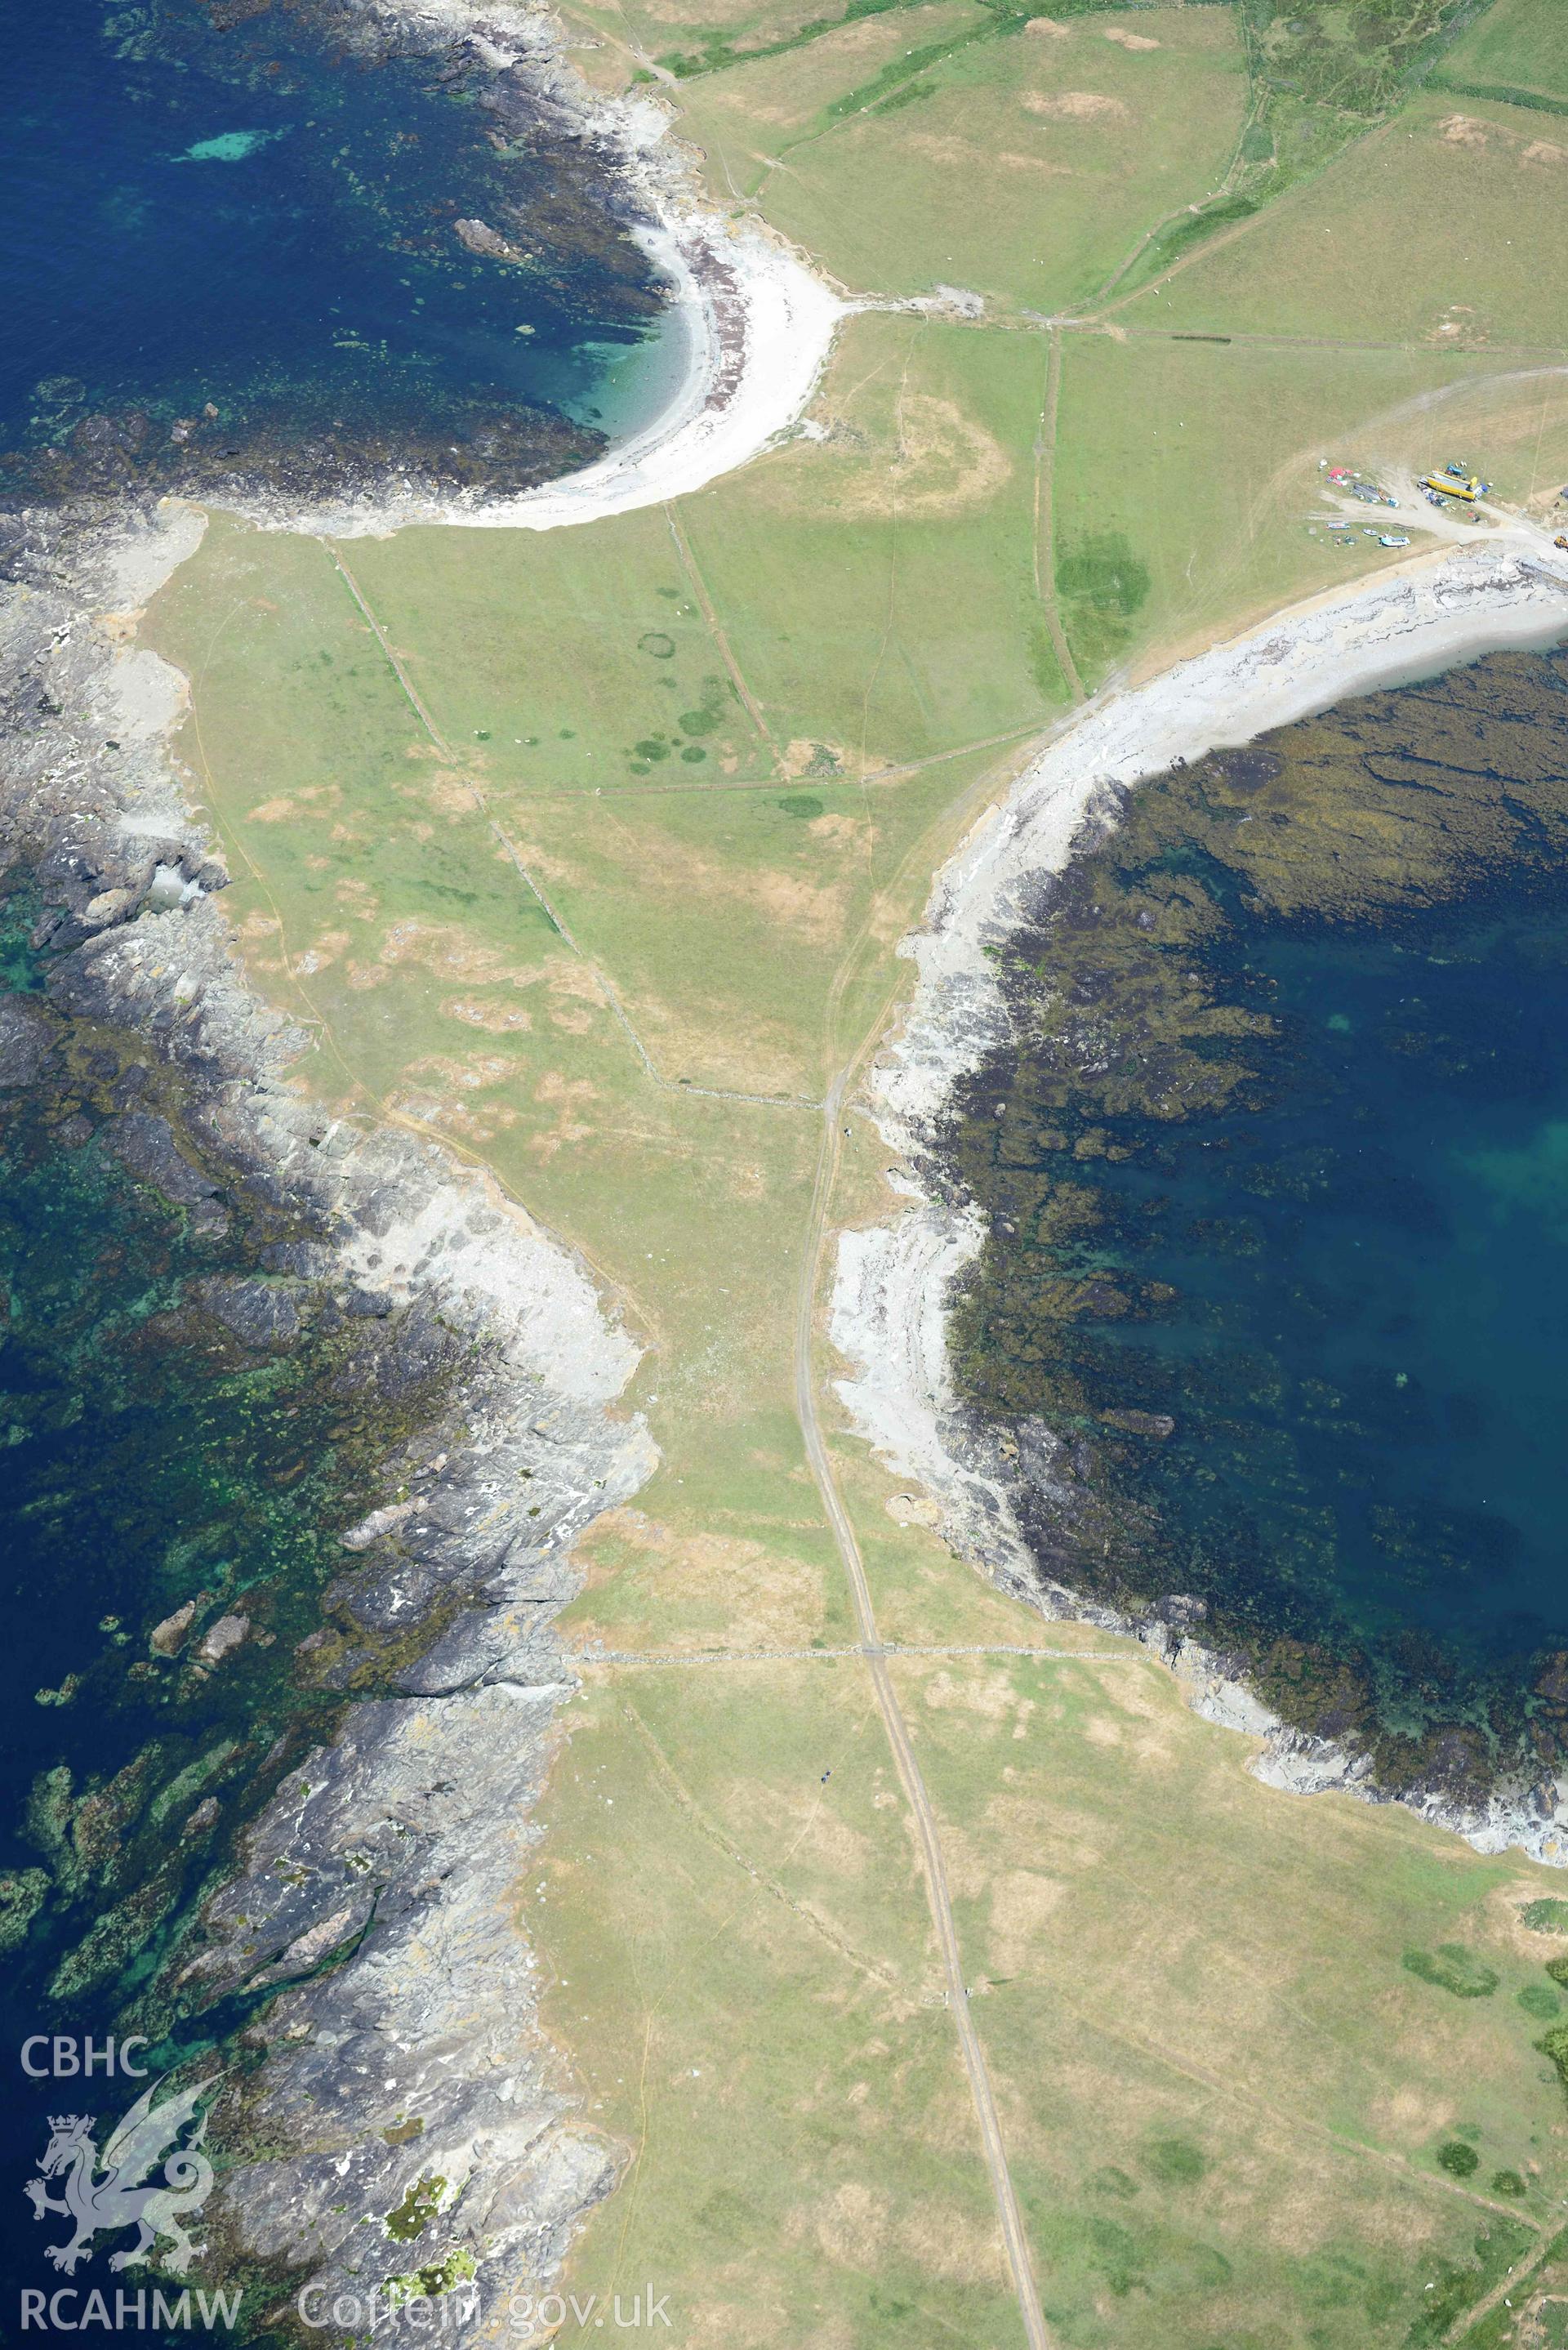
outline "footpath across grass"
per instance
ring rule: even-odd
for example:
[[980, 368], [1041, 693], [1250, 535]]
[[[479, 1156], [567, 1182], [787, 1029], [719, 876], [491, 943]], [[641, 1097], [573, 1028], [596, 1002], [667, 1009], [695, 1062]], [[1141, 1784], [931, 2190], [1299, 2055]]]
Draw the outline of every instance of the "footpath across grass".
[[[693, 499], [556, 535], [420, 529], [338, 549], [431, 722], [427, 727], [326, 546], [222, 520], [151, 611], [142, 637], [191, 679], [194, 711], [179, 745], [235, 874], [228, 902], [253, 982], [317, 1038], [299, 1076], [345, 1116], [396, 1118], [476, 1159], [581, 1253], [648, 1350], [628, 1401], [647, 1412], [663, 1458], [647, 1489], [584, 1540], [585, 1588], [564, 1624], [586, 1661], [515, 1917], [546, 1963], [562, 2086], [624, 2158], [622, 2186], [593, 2216], [566, 2281], [576, 2293], [666, 2293], [683, 2345], [851, 2350], [1021, 2339], [902, 1795], [853, 1637], [846, 1589], [794, 1421], [793, 1337], [826, 1081], [895, 1014], [909, 965], [897, 952], [955, 840], [1070, 705], [1059, 637], [1090, 688], [1382, 560], [1311, 527], [1323, 454], [1367, 466], [1469, 456], [1521, 502], [1568, 478], [1568, 405], [1509, 338], [1556, 333], [1554, 244], [1507, 243], [1551, 211], [1539, 119], [1432, 92], [1257, 224], [1086, 330], [1023, 315], [1085, 286], [1209, 183], [1241, 121], [1233, 11], [1124, 10], [970, 44], [915, 70], [931, 88], [884, 112], [898, 50], [963, 33], [969, 0], [942, 0], [680, 86], [708, 151], [751, 158], [767, 211], [866, 284], [973, 283], [996, 296], [978, 324], [903, 311], [850, 320], [801, 432]], [[1568, 2100], [1551, 2050], [1566, 2026], [1554, 1874], [1340, 1795], [1293, 1802], [1248, 1777], [1246, 1741], [1199, 1721], [1147, 1652], [1085, 1626], [1046, 1624], [954, 1560], [910, 1494], [840, 1428], [831, 1440], [886, 1638], [909, 1649], [891, 1664], [941, 1827], [968, 1976], [1054, 2339], [1066, 2350], [1422, 2350], [1458, 2328], [1501, 2346], [1509, 2276], [1547, 2261], [1568, 2184]], [[852, 1104], [836, 1221], [894, 1214], [885, 1145]], [[785, 39], [804, 20], [770, 8], [711, 17], [724, 38]], [[657, 47], [700, 37], [694, 18], [632, 9], [622, 29]], [[1401, 257], [1385, 234], [1394, 202], [1412, 225]]]
[[859, 292], [922, 294], [945, 282], [1044, 313], [1087, 301], [1158, 221], [1219, 189], [1240, 139], [1248, 99], [1244, 58], [1231, 9], [1141, 9], [1136, 15], [956, 19], [929, 7], [828, 36], [805, 55], [741, 66], [681, 88], [682, 128], [708, 151], [713, 184], [760, 194], [768, 220], [809, 248], [831, 273]]

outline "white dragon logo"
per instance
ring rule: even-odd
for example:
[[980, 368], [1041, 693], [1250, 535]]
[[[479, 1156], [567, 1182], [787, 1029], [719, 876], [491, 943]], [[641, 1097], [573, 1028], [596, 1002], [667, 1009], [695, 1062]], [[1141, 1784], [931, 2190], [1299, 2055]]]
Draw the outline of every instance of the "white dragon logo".
[[[84, 2257], [90, 2259], [93, 2236], [133, 2225], [140, 2230], [134, 2245], [111, 2256], [109, 2267], [117, 2271], [145, 2261], [161, 2235], [169, 2238], [171, 2248], [160, 2264], [180, 2274], [206, 2247], [193, 2244], [181, 2220], [202, 2210], [214, 2182], [213, 2169], [202, 2149], [206, 2129], [205, 2113], [185, 2146], [176, 2143], [210, 2083], [202, 2083], [152, 2106], [155, 2085], [145, 2092], [117, 2126], [100, 2157], [95, 2142], [93, 2116], [50, 2116], [51, 2135], [36, 2176], [24, 2188], [38, 2220], [52, 2212], [72, 2220], [76, 2231], [68, 2242], [46, 2247], [46, 2258], [69, 2275]], [[162, 2184], [142, 2184], [151, 2169], [165, 2156]], [[64, 2175], [63, 2198], [50, 2197], [45, 2181]]]

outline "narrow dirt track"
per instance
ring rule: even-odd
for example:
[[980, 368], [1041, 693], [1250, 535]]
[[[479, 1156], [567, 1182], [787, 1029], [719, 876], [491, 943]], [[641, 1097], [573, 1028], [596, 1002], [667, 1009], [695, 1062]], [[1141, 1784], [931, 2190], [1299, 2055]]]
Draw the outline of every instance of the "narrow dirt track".
[[836, 1484], [820, 1429], [812, 1369], [812, 1333], [827, 1206], [838, 1168], [844, 1073], [828, 1088], [825, 1107], [825, 1134], [815, 1180], [798, 1295], [794, 1353], [796, 1409], [809, 1461], [847, 1578], [873, 1690], [903, 1789], [917, 1826], [928, 1899], [947, 1976], [949, 2005], [953, 2013], [1029, 2350], [1054, 2350], [1044, 2322], [985, 2057], [971, 2015], [937, 1824], [888, 1667], [857, 1535]]

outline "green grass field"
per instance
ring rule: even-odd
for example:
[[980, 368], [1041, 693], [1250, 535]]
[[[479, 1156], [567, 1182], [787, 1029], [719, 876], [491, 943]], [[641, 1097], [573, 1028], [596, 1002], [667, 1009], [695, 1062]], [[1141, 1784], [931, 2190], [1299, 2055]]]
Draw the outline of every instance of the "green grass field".
[[[1515, 1995], [1540, 1987], [1550, 1944], [1520, 1928], [1517, 1903], [1532, 1871], [1458, 1864], [1401, 1814], [1366, 1812], [1340, 1799], [1280, 1808], [1241, 1773], [1235, 1740], [1193, 1723], [1170, 1684], [1139, 1661], [1064, 1666], [999, 1662], [965, 1685], [945, 1667], [909, 1659], [897, 1668], [957, 1855], [973, 1854], [962, 1918], [966, 1944], [993, 1985], [981, 2012], [995, 2064], [1015, 2087], [1018, 2142], [1055, 2320], [1070, 2341], [1429, 2339], [1425, 2286], [1451, 2266], [1490, 2284], [1554, 2228], [1565, 2138], [1561, 2087], [1534, 2048], [1542, 2025]], [[1409, 1961], [1463, 1948], [1465, 1997], [1425, 1978]], [[1466, 2214], [1439, 2152], [1456, 2141], [1474, 2150]], [[1459, 2313], [1458, 2286], [1443, 2287], [1444, 2326]], [[998, 1836], [1015, 1859], [998, 1874]]]
[[[1033, 1627], [1063, 1659], [906, 1659], [895, 1667], [942, 1832], [974, 1995], [1053, 2333], [1064, 2345], [1436, 2343], [1485, 2293], [1546, 2250], [1563, 2189], [1568, 2106], [1535, 2047], [1552, 1938], [1525, 1929], [1520, 1912], [1546, 1874], [1513, 1860], [1484, 1862], [1407, 1816], [1335, 1798], [1288, 1803], [1246, 1777], [1242, 1742], [1198, 1721], [1146, 1655], [1075, 1627]], [[853, 1659], [591, 1669], [545, 1812], [545, 1859], [522, 1899], [530, 1931], [562, 1979], [546, 2013], [580, 2068], [587, 2109], [629, 2158], [628, 2181], [594, 2220], [573, 2268], [578, 2291], [611, 2292], [653, 2275], [697, 2343], [942, 2339], [950, 2328], [1002, 2345], [1019, 2339], [946, 2039], [919, 1891], [897, 1824], [898, 1798], [867, 1689]], [[719, 1557], [695, 1535], [630, 1513], [589, 1544], [594, 1581], [577, 1613], [593, 1638], [657, 1626], [665, 1652], [701, 1640], [805, 1645], [817, 1637], [815, 1565]], [[897, 1590], [927, 1589], [926, 1638], [1029, 1637], [1029, 1625], [950, 1565], [929, 1535], [891, 1533], [879, 1563]], [[606, 1617], [605, 1594], [628, 1583], [639, 1593], [632, 1619]], [[846, 1457], [867, 1529], [876, 1477]]]
[[979, 0], [919, 0], [824, 31], [804, 47], [722, 68], [682, 85], [675, 99], [681, 110], [683, 133], [699, 142], [709, 158], [709, 178], [717, 189], [748, 197], [789, 149], [842, 125], [836, 104], [888, 73], [902, 74], [909, 56], [995, 34], [996, 14]]
[[1556, 0], [1496, 0], [1446, 55], [1436, 78], [1443, 86], [1519, 91], [1527, 95], [1554, 99], [1568, 112], [1568, 47], [1562, 11]]
[[1190, 330], [1283, 334], [1314, 343], [1353, 338], [1466, 349], [1562, 348], [1568, 262], [1560, 228], [1568, 181], [1568, 145], [1538, 113], [1433, 88], [1419, 95], [1388, 125], [1351, 148], [1324, 175], [1294, 190], [1254, 220], [1206, 246], [1166, 280], [1150, 286], [1117, 310], [1122, 321]]
[[887, 14], [902, 15], [923, 7], [926, 0], [883, 0], [868, 8], [856, 0], [573, 0], [562, 13], [568, 26], [595, 35], [634, 72], [640, 62], [645, 80], [649, 64], [679, 61], [684, 68], [716, 69], [732, 55], [750, 56], [784, 47], [803, 62], [818, 43], [845, 23]]
[[767, 217], [856, 291], [923, 293], [940, 282], [973, 288], [1002, 303], [1050, 310], [1086, 301], [1157, 222], [1218, 188], [1238, 143], [1248, 93], [1232, 12], [1206, 8], [1139, 10], [1135, 20], [1096, 16], [987, 32], [983, 12], [929, 8], [864, 22], [816, 42], [810, 52], [732, 68], [681, 88], [682, 128], [708, 152], [713, 185], [760, 197]]
[[[153, 614], [151, 639], [194, 680], [197, 713], [182, 744], [236, 875], [230, 901], [256, 983], [320, 1036], [305, 1076], [350, 1111], [393, 1115], [477, 1158], [584, 1253], [652, 1347], [642, 1384], [658, 1436], [691, 1504], [750, 1530], [801, 1511], [799, 1437], [789, 1417], [789, 1315], [825, 1076], [879, 1013], [900, 969], [891, 956], [966, 806], [1064, 705], [1064, 689], [1043, 660], [1032, 563], [1040, 350], [1010, 338], [989, 374], [963, 330], [874, 317], [847, 332], [823, 395], [832, 439], [790, 446], [679, 512], [554, 535], [415, 531], [340, 551], [441, 739], [432, 742], [327, 546], [218, 522]], [[833, 572], [828, 500], [853, 510], [858, 567], [813, 612], [809, 577]], [[955, 660], [939, 534], [945, 521], [980, 603]], [[987, 576], [979, 550], [984, 529], [1010, 556]], [[815, 460], [829, 488], [814, 493], [800, 470]], [[771, 552], [745, 575], [744, 546]]]
[[[585, 1541], [587, 1587], [566, 1622], [570, 1638], [670, 1663], [587, 1667], [518, 1918], [554, 1971], [547, 2019], [588, 2117], [627, 2158], [622, 2189], [595, 2215], [567, 2278], [628, 2296], [653, 2280], [692, 2344], [1021, 2338], [891, 1761], [793, 1414], [789, 1333], [818, 1121], [811, 1110], [711, 1098], [680, 1086], [691, 1055], [700, 1081], [819, 1085], [825, 1057], [877, 1026], [900, 933], [975, 795], [995, 786], [1000, 752], [962, 748], [912, 774], [837, 781], [790, 770], [788, 736], [843, 743], [842, 719], [888, 658], [829, 602], [815, 665], [799, 643], [770, 671], [768, 612], [745, 592], [742, 549], [774, 549], [782, 597], [849, 512], [879, 563], [902, 660], [917, 683], [939, 661], [940, 518], [972, 456], [901, 442], [862, 387], [916, 384], [984, 430], [1010, 459], [986, 469], [1019, 613], [1032, 567], [1031, 464], [1042, 339], [862, 321], [842, 354], [817, 419], [857, 418], [857, 438], [777, 452], [661, 530], [634, 518], [562, 536], [407, 533], [341, 550], [451, 755], [431, 742], [328, 553], [318, 544], [217, 525], [161, 599], [149, 638], [194, 681], [195, 717], [182, 745], [230, 847], [234, 915], [257, 983], [320, 1025], [303, 1075], [353, 1115], [391, 1111], [488, 1165], [583, 1252], [650, 1346], [633, 1394], [649, 1411], [664, 1464]], [[1244, 1742], [1198, 1721], [1144, 1652], [1085, 1627], [1042, 1625], [955, 1563], [861, 1448], [837, 1440], [885, 1638], [929, 1644], [1044, 1643], [1063, 1660], [955, 1655], [898, 1665], [953, 1888], [1044, 2300], [1063, 2345], [1430, 2342], [1543, 2246], [1565, 2149], [1568, 2103], [1535, 2045], [1556, 1943], [1521, 1924], [1521, 1908], [1555, 1880], [1515, 1859], [1484, 1861], [1406, 1814], [1295, 1803], [1246, 1776]], [[656, 659], [699, 697], [708, 674], [732, 674], [762, 716], [688, 739], [733, 743], [736, 772], [670, 785], [672, 762], [626, 757]], [[912, 691], [886, 703], [877, 753], [896, 761], [977, 721], [967, 695]], [[1141, 345], [1075, 345], [1061, 427], [1146, 406], [1073, 369], [1152, 355]], [[982, 705], [1038, 725], [1029, 669], [998, 620]], [[885, 1214], [884, 1152], [857, 1125], [839, 1214]], [[819, 454], [838, 505], [810, 501], [794, 472]], [[723, 1665], [677, 1661], [694, 1648], [799, 1652]], [[650, 1079], [603, 987], [667, 1065]], [[1459, 1998], [1439, 1979], [1461, 1944], [1461, 1980], [1496, 1981]], [[514, 849], [576, 946], [553, 926], [512, 859]]]
[[[231, 859], [230, 907], [253, 982], [317, 1038], [296, 1074], [345, 1116], [395, 1118], [474, 1160], [581, 1253], [649, 1349], [631, 1391], [662, 1449], [656, 1477], [584, 1539], [569, 1638], [658, 1662], [586, 1663], [515, 1914], [546, 1964], [562, 2082], [626, 2163], [569, 2265], [568, 2291], [665, 2293], [683, 2346], [1009, 2350], [1023, 2341], [905, 1808], [862, 1660], [846, 1584], [794, 1419], [793, 1336], [826, 1080], [894, 1017], [931, 873], [1073, 698], [1391, 558], [1316, 525], [1324, 455], [1373, 469], [1466, 457], [1539, 511], [1568, 473], [1568, 380], [1512, 345], [1562, 338], [1561, 178], [1544, 115], [1431, 89], [1246, 227], [1085, 327], [1051, 332], [1020, 312], [1080, 303], [1225, 173], [1249, 99], [1234, 10], [1140, 8], [996, 35], [973, 0], [934, 0], [816, 33], [802, 7], [634, 4], [575, 11], [610, 83], [648, 57], [805, 38], [784, 54], [685, 78], [672, 96], [718, 189], [744, 197], [848, 282], [889, 292], [965, 283], [995, 298], [987, 324], [867, 314], [846, 323], [803, 432], [671, 507], [553, 534], [421, 528], [337, 547], [216, 520], [142, 630], [193, 687], [181, 751]], [[830, 1444], [887, 1641], [1059, 1654], [902, 1656], [892, 1666], [941, 1828], [965, 1961], [1054, 2340], [1064, 2350], [1568, 2350], [1553, 2300], [1516, 2333], [1508, 2301], [1568, 2288], [1555, 2233], [1568, 2193], [1568, 2096], [1538, 2042], [1563, 2006], [1543, 1966], [1568, 1944], [1523, 1915], [1562, 1880], [1513, 1856], [1488, 1860], [1403, 1811], [1279, 1795], [1247, 1775], [1247, 1742], [1199, 1721], [1147, 1652], [1083, 1626], [1044, 1624], [961, 1565], [829, 1405]], [[1304, 4], [1274, 43], [1283, 75], [1350, 54], [1373, 99], [1444, 11], [1423, 0], [1370, 45]], [[1444, 63], [1478, 78], [1543, 70], [1546, 16], [1504, 0]], [[893, 1213], [881, 1139], [851, 1110], [834, 1222]], [[1330, 99], [1303, 79], [1292, 135]]]
[[823, 440], [799, 440], [739, 478], [683, 503], [680, 515], [697, 568], [724, 616], [730, 643], [778, 740], [785, 745], [826, 742], [847, 774], [940, 755], [962, 744], [1041, 725], [1065, 699], [1036, 581], [1035, 442], [1041, 431], [1046, 356], [1038, 337], [981, 333], [904, 317], [857, 319], [813, 413]]
[[[1482, 378], [1476, 362], [1459, 355], [1345, 350], [1315, 353], [1309, 368], [1293, 349], [1139, 336], [1125, 340], [1083, 334], [1064, 336], [1055, 470], [1055, 550], [1065, 628], [1081, 671], [1096, 680], [1110, 666], [1199, 641], [1286, 602], [1399, 558], [1355, 528], [1353, 546], [1312, 518], [1324, 513], [1318, 459], [1359, 463], [1394, 453], [1406, 462], [1441, 463], [1469, 436], [1491, 464], [1492, 439], [1463, 435]], [[1555, 378], [1548, 382], [1554, 416], [1564, 413]], [[1449, 422], [1448, 410], [1461, 397], [1471, 404]]]

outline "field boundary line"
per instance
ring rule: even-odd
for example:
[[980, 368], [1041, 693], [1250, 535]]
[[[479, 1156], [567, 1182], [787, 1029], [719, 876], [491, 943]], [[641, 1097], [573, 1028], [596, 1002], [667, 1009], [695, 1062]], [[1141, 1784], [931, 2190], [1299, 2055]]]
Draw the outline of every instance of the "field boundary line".
[[1544, 2223], [1452, 2180], [1423, 2170], [1397, 2151], [1340, 2132], [1305, 2114], [1288, 2112], [1245, 2085], [1227, 2079], [1193, 2058], [1179, 2055], [1124, 2024], [1109, 2022], [1063, 1996], [1062, 2008], [1080, 2022], [1220, 2095], [1243, 2104], [1286, 2132], [1304, 2131], [1334, 2146], [1397, 2171], [1416, 2186], [1459, 2199], [1495, 2217], [1504, 2218], [1538, 2235], [1545, 2236]]
[[436, 747], [455, 764], [458, 756], [440, 732], [382, 627], [331, 539], [324, 538], [322, 542], [330, 558], [344, 581], [380, 647], [403, 691]]
[[[1444, 2344], [1458, 2344], [1507, 2296], [1511, 2288], [1524, 2284], [1568, 2240], [1568, 2230], [1551, 2237], [1544, 2237], [1527, 2261], [1508, 2272], [1478, 2302], [1455, 2320], [1443, 2337]], [[1563, 2297], [1542, 2294], [1541, 2301], [1556, 2300]]]
[[[805, 1096], [768, 1095], [703, 1086], [693, 1081], [670, 1079], [661, 1073], [634, 1024], [615, 984], [601, 963], [583, 948], [563, 916], [559, 914], [505, 830], [491, 813], [482, 789], [468, 774], [461, 776], [478, 813], [554, 929], [598, 983], [607, 1010], [622, 1028], [649, 1080], [662, 1091], [762, 1107], [818, 1110], [823, 1103]], [[441, 733], [353, 576], [330, 540], [322, 543], [372, 631], [406, 696], [436, 749], [461, 769], [462, 760]]]
[[[1055, 583], [1054, 471], [1063, 351], [1060, 328], [1054, 324], [1048, 330], [1048, 357], [1036, 462], [1033, 541], [1035, 593], [1044, 609], [1063, 678], [1074, 701], [1082, 703], [1086, 694], [1067, 639]], [[1050, 577], [1043, 576], [1043, 557]]]
[[731, 676], [738, 695], [763, 740], [776, 759], [781, 757], [779, 746], [757, 701], [746, 681], [713, 606], [691, 549], [669, 502], [661, 507], [672, 539], [707, 627]]
[[837, 1174], [840, 1154], [839, 1110], [845, 1091], [881, 1028], [880, 1017], [829, 1088], [800, 1271], [794, 1347], [795, 1404], [808, 1460], [846, 1576], [879, 1714], [914, 1825], [928, 1903], [948, 1981], [947, 2002], [953, 2017], [1000, 2222], [1004, 2251], [1029, 2350], [1054, 2350], [1043, 2313], [1023, 2215], [1012, 2177], [989, 2068], [972, 2014], [936, 1819], [888, 1669], [858, 1542], [826, 1451], [816, 1408], [812, 1359], [815, 1300], [826, 1239], [826, 1211]]
[[[1189, 343], [1253, 348], [1358, 353], [1405, 353], [1426, 358], [1490, 359], [1496, 357], [1561, 359], [1568, 344], [1489, 343], [1483, 347], [1457, 345], [1442, 351], [1421, 342], [1291, 333], [1285, 330], [1231, 328], [1211, 330], [1118, 323], [1117, 333], [1130, 341], [1161, 339]], [[1108, 335], [1109, 328], [1088, 316], [1053, 321], [1064, 330]]]
[[1311, 172], [1250, 213], [1199, 243], [1187, 255], [1178, 256], [1169, 266], [1130, 289], [1096, 305], [1083, 314], [1086, 319], [1104, 320], [1127, 306], [1166, 286], [1177, 276], [1251, 232], [1264, 220], [1270, 220], [1333, 174], [1344, 159], [1387, 134], [1397, 114], [1376, 124], [1345, 143], [1319, 171]]
[[711, 1819], [684, 1783], [649, 1726], [629, 1702], [623, 1700], [621, 1710], [649, 1752], [658, 1777], [672, 1801], [704, 1838], [763, 1890], [793, 1913], [861, 1973], [894, 1991], [899, 1982], [897, 1970], [886, 1961], [866, 1958], [817, 1910], [798, 1899], [753, 1861], [715, 1820]]
[[586, 1648], [568, 1652], [571, 1662], [578, 1666], [630, 1665], [662, 1667], [830, 1660], [882, 1656], [891, 1658], [1016, 1658], [1155, 1663], [1147, 1651], [1134, 1648], [1113, 1649], [1073, 1649], [1011, 1644], [940, 1644], [887, 1643], [875, 1649], [863, 1643], [819, 1647], [679, 1651], [631, 1651]]
[[[596, 785], [538, 785], [530, 795], [540, 801], [598, 797], [612, 808], [623, 800], [639, 796], [681, 795], [717, 800], [733, 794], [778, 793], [787, 779], [776, 775], [747, 781], [636, 782], [618, 783], [609, 789]], [[1044, 712], [1029, 723], [907, 762], [878, 767], [859, 777], [821, 777], [812, 779], [826, 789], [885, 785], [967, 755], [1038, 736], [1056, 721], [1057, 712]]]

